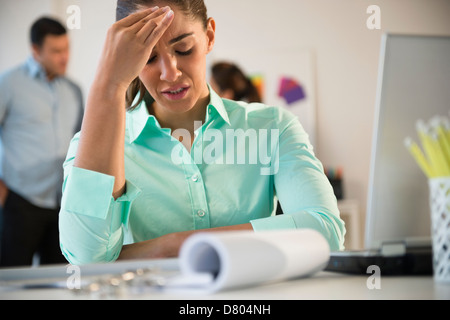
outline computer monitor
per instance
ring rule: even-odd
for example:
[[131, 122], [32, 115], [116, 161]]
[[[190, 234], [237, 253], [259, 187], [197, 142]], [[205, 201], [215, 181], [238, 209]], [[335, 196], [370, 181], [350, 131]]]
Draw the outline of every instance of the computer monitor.
[[371, 162], [365, 237], [365, 249], [379, 249], [383, 243], [402, 241], [414, 243], [426, 242], [430, 243], [430, 213], [428, 181], [404, 145], [405, 138], [409, 136], [418, 142], [416, 123], [418, 119], [428, 120], [437, 115], [448, 116], [450, 108], [450, 37], [386, 34], [382, 39], [372, 153]]

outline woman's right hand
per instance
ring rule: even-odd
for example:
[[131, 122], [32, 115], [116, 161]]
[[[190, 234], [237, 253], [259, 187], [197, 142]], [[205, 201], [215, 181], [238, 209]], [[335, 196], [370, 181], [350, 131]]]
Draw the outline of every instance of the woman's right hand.
[[134, 13], [119, 21], [114, 24], [109, 28], [100, 63], [97, 75], [101, 79], [108, 82], [111, 86], [122, 88], [126, 91], [131, 82], [138, 76], [147, 63], [153, 49], [161, 37], [170, 25], [173, 20], [174, 15], [172, 10], [168, 7], [161, 8], [155, 7]]

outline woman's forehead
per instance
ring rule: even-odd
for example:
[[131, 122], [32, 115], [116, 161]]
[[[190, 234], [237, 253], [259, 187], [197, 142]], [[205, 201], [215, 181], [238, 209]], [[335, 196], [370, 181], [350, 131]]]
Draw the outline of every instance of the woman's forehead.
[[[196, 38], [199, 33], [204, 31], [201, 22], [197, 20], [191, 18], [184, 14], [180, 11], [175, 9], [174, 12], [174, 18], [171, 24], [167, 30], [162, 37], [163, 41], [173, 44], [177, 40], [182, 40], [186, 38]], [[189, 37], [183, 37], [183, 39], [178, 39], [184, 35], [189, 35]]]

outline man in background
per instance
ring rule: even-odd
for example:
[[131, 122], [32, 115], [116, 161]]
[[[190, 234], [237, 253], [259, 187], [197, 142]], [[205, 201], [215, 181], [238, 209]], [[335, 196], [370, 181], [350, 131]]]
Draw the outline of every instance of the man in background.
[[41, 264], [65, 263], [59, 247], [58, 218], [63, 177], [62, 167], [71, 138], [80, 129], [83, 110], [83, 102], [80, 88], [64, 76], [66, 71], [69, 59], [69, 41], [67, 32], [63, 25], [54, 19], [44, 17], [38, 20], [32, 25], [30, 33], [32, 54], [24, 64], [0, 75], [0, 138], [3, 149], [0, 153], [2, 168], [0, 172], [0, 203], [3, 213], [0, 234], [0, 267], [26, 265], [31, 265], [36, 253]]

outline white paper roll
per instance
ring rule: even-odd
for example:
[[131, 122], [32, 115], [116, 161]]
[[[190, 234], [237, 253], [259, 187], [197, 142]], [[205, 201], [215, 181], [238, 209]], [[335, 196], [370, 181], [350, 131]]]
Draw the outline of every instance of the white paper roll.
[[307, 229], [288, 230], [257, 232], [251, 231], [223, 232], [208, 232], [195, 234], [186, 240], [180, 251], [180, 269], [183, 276], [194, 279], [201, 274], [212, 274], [211, 282], [200, 285], [209, 291], [216, 291], [238, 287], [255, 285], [268, 282], [308, 276], [324, 269], [329, 259], [330, 251], [328, 243], [324, 237], [316, 231]]

